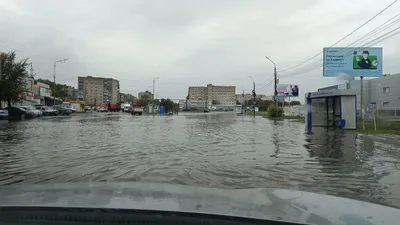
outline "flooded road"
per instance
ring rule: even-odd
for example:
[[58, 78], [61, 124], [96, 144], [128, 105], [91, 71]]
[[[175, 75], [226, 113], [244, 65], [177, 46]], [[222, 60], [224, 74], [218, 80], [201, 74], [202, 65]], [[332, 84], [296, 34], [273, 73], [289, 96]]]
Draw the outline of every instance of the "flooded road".
[[360, 135], [352, 131], [327, 131], [323, 129], [315, 129], [313, 134], [304, 134], [304, 124], [288, 121], [272, 121], [260, 117], [238, 116], [232, 113], [206, 114], [180, 114], [176, 116], [134, 116], [122, 113], [106, 114], [96, 113], [74, 115], [68, 118], [47, 118], [18, 122], [6, 123], [0, 120], [0, 185], [19, 184], [54, 183], [97, 181], [124, 181], [157, 182], [221, 188], [278, 188], [293, 189], [352, 198], [377, 203], [400, 207], [400, 142], [397, 137]]

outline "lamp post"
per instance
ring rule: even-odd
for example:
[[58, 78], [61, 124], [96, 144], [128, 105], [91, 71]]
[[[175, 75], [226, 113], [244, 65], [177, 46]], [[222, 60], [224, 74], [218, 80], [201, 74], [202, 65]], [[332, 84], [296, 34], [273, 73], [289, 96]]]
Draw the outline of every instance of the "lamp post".
[[155, 114], [154, 107], [155, 109], [154, 105], [155, 107], [155, 98], [154, 100], [155, 92], [155, 80], [161, 78], [159, 77], [155, 77], [157, 78], [153, 78], [153, 86], [152, 101], [152, 107], [153, 115]]
[[255, 89], [256, 84], [255, 86], [255, 81], [251, 76], [247, 76], [253, 80], [253, 92], [252, 90], [253, 94], [252, 92], [253, 96], [253, 114], [255, 117], [255, 108], [256, 98], [255, 100], [256, 96]]
[[55, 97], [56, 95], [56, 83], [55, 79], [56, 75], [56, 64], [59, 63], [64, 63], [69, 59], [67, 58], [63, 59], [62, 59], [54, 62], [54, 78], [53, 76], [54, 80], [53, 85], [54, 85], [53, 90], [53, 106], [55, 105], [56, 101]]
[[275, 62], [272, 60], [267, 56], [264, 57], [269, 60], [274, 66], [274, 93], [273, 91], [274, 95], [274, 99], [276, 110], [276, 115], [278, 115], [277, 100], [276, 98], [277, 94], [277, 71]]

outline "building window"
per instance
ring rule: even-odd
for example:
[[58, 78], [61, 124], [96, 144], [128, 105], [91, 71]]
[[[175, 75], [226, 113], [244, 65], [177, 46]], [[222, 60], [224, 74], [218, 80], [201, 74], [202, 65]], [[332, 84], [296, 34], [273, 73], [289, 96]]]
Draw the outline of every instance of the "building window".
[[390, 92], [390, 88], [388, 87], [383, 87], [383, 93], [389, 93]]

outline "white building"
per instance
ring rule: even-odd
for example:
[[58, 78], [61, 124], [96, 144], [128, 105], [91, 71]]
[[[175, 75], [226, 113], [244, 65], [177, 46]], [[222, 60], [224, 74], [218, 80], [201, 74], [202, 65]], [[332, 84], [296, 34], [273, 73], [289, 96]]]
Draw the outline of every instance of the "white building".
[[189, 95], [189, 101], [206, 101], [209, 106], [213, 104], [214, 105], [236, 105], [236, 96], [235, 92], [236, 88], [235, 86], [215, 86], [209, 83], [206, 87], [202, 86], [196, 87], [189, 87], [188, 93]]

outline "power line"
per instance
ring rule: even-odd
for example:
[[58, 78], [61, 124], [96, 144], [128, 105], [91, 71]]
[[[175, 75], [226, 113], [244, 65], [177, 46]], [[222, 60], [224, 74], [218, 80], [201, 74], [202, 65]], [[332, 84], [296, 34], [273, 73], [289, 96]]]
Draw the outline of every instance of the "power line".
[[[399, 34], [400, 34], [400, 27], [398, 27], [394, 29], [364, 44], [364, 46], [369, 45], [373, 45], [381, 42]], [[320, 68], [323, 67], [323, 64], [321, 64], [316, 67], [316, 68], [299, 73], [283, 76], [281, 77], [284, 78], [294, 77], [296, 76], [307, 73], [309, 72]], [[349, 54], [343, 56], [345, 57], [349, 56], [353, 53], [349, 53]], [[362, 48], [364, 47], [359, 47]], [[398, 32], [395, 32], [396, 31]]]
[[[397, 30], [399, 28], [396, 28], [374, 39], [373, 39], [369, 42], [364, 42], [366, 41], [372, 37], [373, 37], [393, 26], [400, 22], [400, 18], [393, 21], [392, 20], [399, 16], [400, 16], [400, 13], [399, 13], [374, 29], [358, 39], [345, 47], [349, 47], [354, 44], [355, 44], [360, 41], [362, 42], [360, 42], [360, 46], [369, 46], [378, 43], [391, 37], [396, 35], [397, 34], [392, 35], [389, 37], [383, 37], [390, 34]], [[293, 75], [298, 73], [298, 71], [296, 71], [289, 74], [279, 76], [280, 78], [289, 77], [293, 76]], [[350, 49], [352, 50], [348, 50], [348, 52], [344, 54], [346, 56], [351, 55], [354, 49]], [[313, 68], [310, 70], [316, 70], [312, 67], [315, 67], [315, 65], [309, 65], [307, 66]], [[379, 41], [377, 41], [381, 38], [385, 38], [383, 40]], [[342, 50], [334, 54], [338, 54], [344, 50]], [[318, 63], [322, 63], [322, 59], [320, 59]], [[300, 72], [301, 75], [304, 72]], [[302, 69], [306, 69], [305, 67]]]
[[[399, 0], [396, 0], [390, 4], [382, 10], [376, 14], [368, 20], [351, 32], [330, 46], [331, 47], [332, 47], [339, 43], [357, 31], [374, 19], [385, 11], [397, 2]], [[323, 51], [322, 51], [317, 54], [311, 57], [300, 63], [285, 69], [284, 69], [277, 72], [283, 72], [297, 67], [317, 57], [323, 53]]]

